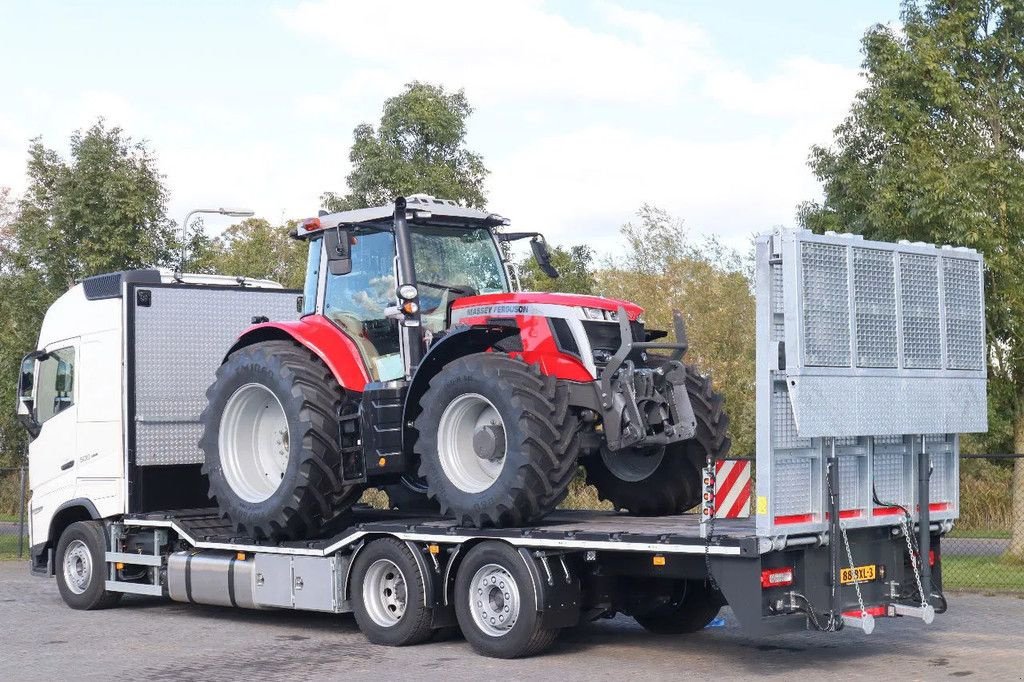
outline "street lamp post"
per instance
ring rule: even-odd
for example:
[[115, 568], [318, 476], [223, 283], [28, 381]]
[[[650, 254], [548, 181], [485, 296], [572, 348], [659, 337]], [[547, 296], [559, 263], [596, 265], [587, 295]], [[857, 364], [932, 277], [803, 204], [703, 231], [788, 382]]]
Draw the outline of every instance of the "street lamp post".
[[195, 209], [187, 213], [182, 228], [182, 239], [179, 269], [183, 274], [185, 263], [187, 246], [188, 242], [188, 228], [189, 222], [192, 216], [198, 214], [215, 214], [233, 217], [250, 217], [254, 215], [254, 211], [247, 209], [231, 209], [230, 208], [205, 208]]

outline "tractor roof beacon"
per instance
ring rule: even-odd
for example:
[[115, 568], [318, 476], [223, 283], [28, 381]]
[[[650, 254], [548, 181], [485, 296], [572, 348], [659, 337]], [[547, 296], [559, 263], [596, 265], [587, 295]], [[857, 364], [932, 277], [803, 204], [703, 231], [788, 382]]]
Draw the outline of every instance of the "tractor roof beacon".
[[[351, 612], [368, 640], [389, 645], [417, 644], [458, 626], [476, 652], [506, 658], [541, 653], [563, 629], [604, 615], [627, 614], [650, 632], [698, 632], [727, 603], [742, 626], [758, 633], [853, 627], [870, 634], [877, 617], [911, 616], [927, 624], [944, 609], [941, 541], [959, 514], [959, 434], [987, 429], [982, 259], [971, 250], [787, 231], [761, 236], [757, 241], [756, 492], [751, 491], [751, 460], [727, 458], [726, 414], [706, 378], [681, 362], [686, 340], [680, 324], [676, 344], [657, 343], [662, 333], [644, 328], [636, 305], [595, 297], [512, 292], [499, 248], [501, 218], [430, 199], [413, 196], [395, 206], [322, 216], [299, 229], [311, 253], [304, 292], [268, 283], [144, 270], [96, 276], [72, 287], [48, 310], [37, 346], [21, 363], [17, 414], [29, 432], [31, 569], [56, 579], [63, 600], [75, 609], [109, 608], [125, 593], [170, 597], [174, 601], [250, 608]], [[580, 462], [600, 493], [630, 514], [581, 510], [550, 512]], [[352, 503], [366, 486], [385, 486], [396, 509], [379, 510]], [[709, 457], [715, 460], [693, 485], [696, 470]], [[702, 497], [700, 514], [679, 513]]]

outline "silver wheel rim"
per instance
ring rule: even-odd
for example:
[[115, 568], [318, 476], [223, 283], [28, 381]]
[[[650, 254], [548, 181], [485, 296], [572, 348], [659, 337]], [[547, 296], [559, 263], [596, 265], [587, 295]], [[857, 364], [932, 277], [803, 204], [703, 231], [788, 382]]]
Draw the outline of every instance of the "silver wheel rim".
[[520, 595], [516, 581], [506, 569], [496, 564], [490, 563], [480, 568], [474, 575], [469, 588], [469, 603], [474, 622], [481, 631], [492, 637], [501, 637], [510, 632], [517, 622], [520, 612]]
[[372, 564], [368, 570], [362, 586], [362, 594], [367, 613], [373, 622], [382, 627], [391, 627], [399, 623], [406, 610], [408, 594], [405, 576], [395, 563], [387, 559], [379, 559]]
[[627, 449], [612, 452], [602, 446], [600, 453], [600, 457], [610, 472], [620, 480], [628, 482], [639, 482], [645, 480], [654, 474], [660, 465], [665, 455], [665, 448], [658, 448], [657, 452], [650, 454], [646, 454], [642, 451]]
[[69, 543], [64, 556], [63, 567], [64, 581], [67, 587], [75, 594], [82, 594], [90, 585], [92, 573], [92, 557], [87, 545], [82, 541], [77, 539]]
[[507, 439], [504, 435], [500, 458], [492, 460], [478, 456], [474, 448], [473, 437], [478, 430], [488, 425], [500, 427], [504, 433], [504, 423], [498, 411], [488, 399], [477, 393], [468, 393], [459, 396], [448, 405], [441, 416], [438, 428], [438, 453], [441, 466], [448, 480], [459, 489], [468, 493], [479, 493], [490, 487], [500, 475], [506, 459]]
[[240, 387], [228, 398], [221, 419], [219, 433], [219, 452], [221, 465], [226, 481], [234, 493], [247, 502], [256, 503], [266, 500], [278, 489], [288, 465], [290, 454], [290, 441], [286, 414], [277, 396], [262, 384], [250, 383]]

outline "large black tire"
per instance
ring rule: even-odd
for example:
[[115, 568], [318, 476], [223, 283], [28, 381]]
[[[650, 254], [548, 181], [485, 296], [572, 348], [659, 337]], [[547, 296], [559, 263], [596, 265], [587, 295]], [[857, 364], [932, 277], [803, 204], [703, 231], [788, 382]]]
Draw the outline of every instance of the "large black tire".
[[[421, 401], [422, 409], [414, 423], [419, 436], [413, 447], [420, 459], [419, 473], [427, 482], [429, 496], [437, 500], [442, 513], [454, 517], [460, 524], [478, 527], [502, 527], [522, 525], [536, 521], [555, 508], [565, 497], [576, 469], [579, 447], [579, 420], [569, 409], [567, 386], [554, 378], [542, 375], [538, 368], [500, 353], [477, 353], [452, 361], [433, 377]], [[500, 471], [487, 487], [479, 490], [460, 488], [446, 473], [439, 450], [439, 431], [445, 411], [455, 400], [472, 395], [481, 396], [492, 405], [504, 425], [505, 449]]]
[[[538, 654], [552, 646], [560, 630], [542, 627], [536, 605], [538, 597], [532, 577], [521, 554], [511, 546], [499, 541], [485, 541], [473, 547], [460, 564], [455, 580], [454, 597], [456, 616], [462, 633], [475, 651], [486, 656], [508, 659], [526, 657]], [[481, 625], [481, 621], [503, 613], [518, 613], [510, 623], [494, 623], [489, 633]], [[478, 575], [482, 570], [494, 579], [482, 580]], [[476, 610], [481, 618], [474, 615]]]
[[[256, 539], [293, 540], [314, 537], [330, 522], [342, 514], [357, 500], [361, 490], [356, 486], [344, 486], [340, 478], [341, 460], [338, 443], [338, 417], [345, 395], [333, 374], [318, 357], [306, 349], [290, 341], [268, 341], [247, 346], [231, 354], [217, 371], [215, 380], [207, 392], [208, 404], [200, 419], [205, 429], [199, 444], [205, 455], [203, 471], [209, 478], [209, 496], [215, 499], [223, 515], [232, 522], [236, 530]], [[226, 473], [220, 445], [221, 422], [229, 399], [242, 389], [253, 384], [263, 388], [277, 398], [287, 424], [287, 445], [281, 448], [287, 457], [277, 488], [266, 499], [254, 500], [255, 495], [245, 496], [235, 489]]]
[[700, 631], [713, 621], [720, 611], [721, 605], [716, 595], [711, 592], [703, 581], [689, 580], [680, 580], [669, 599], [649, 609], [633, 614], [634, 619], [648, 631], [657, 634], [686, 634]]
[[105, 587], [108, 566], [105, 562], [106, 546], [106, 537], [102, 524], [96, 521], [84, 521], [74, 523], [67, 527], [59, 538], [55, 554], [55, 567], [58, 589], [62, 598], [69, 607], [79, 610], [90, 610], [108, 608], [117, 604], [122, 596], [120, 592], [108, 592]]
[[[724, 398], [713, 390], [710, 377], [704, 376], [692, 365], [686, 365], [686, 386], [696, 418], [697, 428], [694, 438], [670, 445], [646, 455], [637, 451], [621, 453], [594, 453], [583, 459], [587, 483], [595, 487], [600, 498], [608, 501], [616, 508], [640, 516], [656, 516], [683, 513], [701, 502], [701, 472], [709, 452], [714, 459], [726, 457], [732, 444], [728, 435], [729, 418], [724, 409]], [[625, 480], [608, 466], [604, 457], [613, 458], [620, 455], [638, 457], [660, 457], [660, 462], [653, 459], [651, 468], [637, 467], [642, 473], [631, 480]]]
[[359, 552], [353, 565], [350, 583], [350, 591], [354, 616], [361, 631], [371, 643], [391, 646], [403, 646], [421, 643], [431, 638], [431, 609], [425, 606], [422, 575], [418, 563], [405, 543], [393, 538], [383, 538], [372, 542]]

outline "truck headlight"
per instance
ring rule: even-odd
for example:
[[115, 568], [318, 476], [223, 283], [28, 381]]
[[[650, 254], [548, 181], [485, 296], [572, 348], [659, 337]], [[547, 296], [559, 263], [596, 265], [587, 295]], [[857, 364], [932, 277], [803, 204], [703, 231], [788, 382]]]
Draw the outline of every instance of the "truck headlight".
[[602, 320], [602, 321], [606, 319], [606, 311], [600, 308], [584, 307], [583, 311], [586, 318], [592, 320]]

